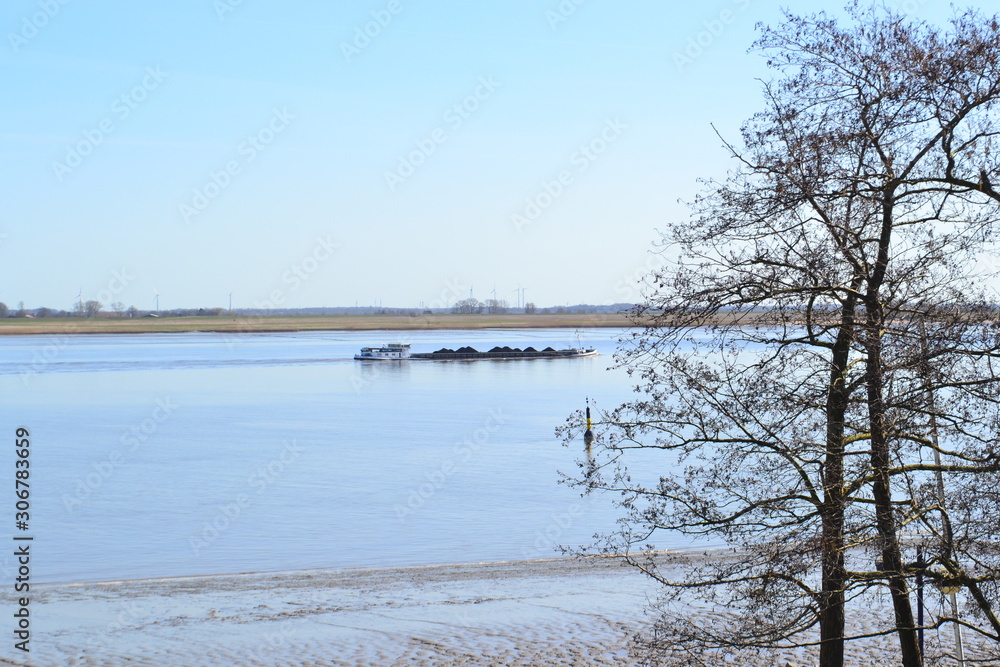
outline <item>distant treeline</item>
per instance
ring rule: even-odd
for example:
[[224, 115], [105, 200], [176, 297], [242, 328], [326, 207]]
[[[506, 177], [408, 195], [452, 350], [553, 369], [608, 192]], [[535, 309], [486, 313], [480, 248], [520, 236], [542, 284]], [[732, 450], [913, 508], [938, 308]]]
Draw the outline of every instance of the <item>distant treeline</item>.
[[608, 305], [594, 305], [582, 304], [539, 308], [528, 302], [524, 308], [497, 306], [490, 307], [489, 302], [483, 302], [478, 306], [468, 307], [468, 303], [445, 308], [408, 308], [366, 307], [333, 307], [286, 309], [234, 309], [234, 313], [245, 315], [306, 316], [339, 315], [365, 315], [408, 316], [415, 317], [428, 314], [593, 314], [613, 314], [632, 309], [634, 304], [623, 303]]
[[467, 300], [448, 308], [431, 308], [339, 307], [287, 308], [276, 309], [236, 308], [231, 311], [223, 307], [174, 309], [168, 310], [141, 310], [133, 306], [126, 307], [120, 303], [112, 304], [111, 310], [106, 310], [104, 305], [96, 301], [81, 302], [72, 310], [63, 310], [44, 307], [25, 309], [23, 302], [15, 309], [0, 301], [0, 318], [123, 318], [146, 317], [212, 317], [242, 315], [269, 316], [379, 315], [404, 316], [416, 317], [422, 314], [587, 314], [612, 314], [633, 309], [633, 304], [592, 305], [584, 304], [538, 308], [530, 302], [522, 308], [514, 308], [502, 303], [480, 302]]

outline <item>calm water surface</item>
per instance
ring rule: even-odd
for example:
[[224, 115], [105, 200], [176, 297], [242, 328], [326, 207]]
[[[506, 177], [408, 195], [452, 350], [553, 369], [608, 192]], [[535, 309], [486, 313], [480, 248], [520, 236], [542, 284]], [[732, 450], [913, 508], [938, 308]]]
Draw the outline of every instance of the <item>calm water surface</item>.
[[[609, 371], [618, 331], [599, 329], [581, 331], [582, 342], [599, 348], [601, 357], [572, 360], [360, 363], [351, 359], [361, 346], [393, 341], [411, 342], [416, 352], [469, 344], [482, 350], [496, 345], [565, 347], [578, 344], [573, 330], [387, 332], [332, 332], [232, 335], [210, 333], [0, 338], [0, 372], [8, 431], [21, 424], [31, 429], [33, 578], [53, 582], [352, 566], [383, 566], [549, 557], [557, 554], [556, 545], [586, 544], [594, 533], [611, 529], [618, 514], [608, 497], [581, 498], [578, 492], [558, 483], [559, 471], [574, 472], [582, 451], [561, 446], [552, 431], [589, 396], [608, 408], [629, 397], [631, 384], [623, 371]], [[4, 455], [5, 470], [14, 470], [11, 451]], [[12, 502], [3, 520], [13, 524]], [[0, 564], [10, 574], [10, 556]]]

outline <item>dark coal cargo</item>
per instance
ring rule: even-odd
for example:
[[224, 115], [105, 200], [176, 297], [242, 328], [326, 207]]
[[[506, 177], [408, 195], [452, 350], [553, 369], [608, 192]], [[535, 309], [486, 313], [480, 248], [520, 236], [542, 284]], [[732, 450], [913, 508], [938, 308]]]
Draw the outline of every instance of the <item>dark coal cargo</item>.
[[569, 348], [558, 350], [548, 347], [543, 350], [539, 351], [532, 347], [528, 347], [524, 349], [498, 346], [484, 352], [479, 351], [474, 348], [466, 346], [453, 351], [445, 348], [429, 353], [411, 353], [410, 358], [418, 360], [469, 360], [492, 359], [532, 359], [555, 358], [574, 358], [599, 356], [595, 348]]
[[359, 354], [355, 355], [355, 359], [361, 361], [391, 361], [424, 360], [442, 361], [449, 360], [521, 359], [570, 358], [591, 357], [600, 355], [595, 348], [569, 348], [558, 350], [548, 347], [540, 351], [530, 346], [524, 349], [497, 346], [483, 353], [470, 346], [464, 346], [455, 350], [444, 348], [428, 353], [415, 353], [410, 351], [410, 345], [402, 343], [390, 343], [379, 347], [364, 347]]

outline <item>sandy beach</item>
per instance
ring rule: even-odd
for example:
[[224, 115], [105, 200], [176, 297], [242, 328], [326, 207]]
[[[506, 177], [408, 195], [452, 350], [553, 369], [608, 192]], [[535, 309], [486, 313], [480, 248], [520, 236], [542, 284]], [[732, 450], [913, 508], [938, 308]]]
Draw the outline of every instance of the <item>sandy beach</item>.
[[[639, 665], [639, 660], [629, 652], [633, 637], [650, 625], [643, 609], [656, 596], [656, 586], [644, 575], [612, 559], [562, 559], [378, 569], [323, 570], [33, 586], [33, 632], [29, 661], [5, 652], [4, 664], [41, 666], [126, 665], [299, 665], [352, 666], [356, 665], [417, 666]], [[848, 665], [892, 665], [892, 639], [881, 638], [848, 647]], [[726, 660], [724, 664], [793, 665], [816, 664], [807, 651], [790, 649], [751, 659]], [[873, 604], [859, 626], [870, 631], [884, 626], [888, 610]], [[948, 650], [949, 632], [929, 635], [929, 654]], [[693, 607], [690, 614], [712, 624], [716, 614]]]
[[628, 664], [628, 638], [643, 625], [643, 606], [654, 588], [647, 578], [610, 560], [551, 559], [535, 561], [382, 569], [350, 569], [37, 586], [30, 662], [7, 656], [6, 664], [63, 665], [603, 665]]

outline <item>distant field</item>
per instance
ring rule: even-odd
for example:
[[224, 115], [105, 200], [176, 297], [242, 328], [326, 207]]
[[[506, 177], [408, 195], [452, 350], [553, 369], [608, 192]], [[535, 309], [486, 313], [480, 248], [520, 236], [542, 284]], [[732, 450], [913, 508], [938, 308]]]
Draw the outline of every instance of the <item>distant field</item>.
[[488, 329], [628, 327], [629, 323], [624, 315], [612, 314], [465, 315], [436, 314], [415, 316], [395, 315], [276, 316], [121, 318], [78, 319], [74, 318], [42, 319], [27, 319], [13, 318], [0, 320], [0, 335], [27, 334], [63, 334], [162, 333], [199, 332], [270, 332], [327, 330], [408, 330], [457, 329]]

